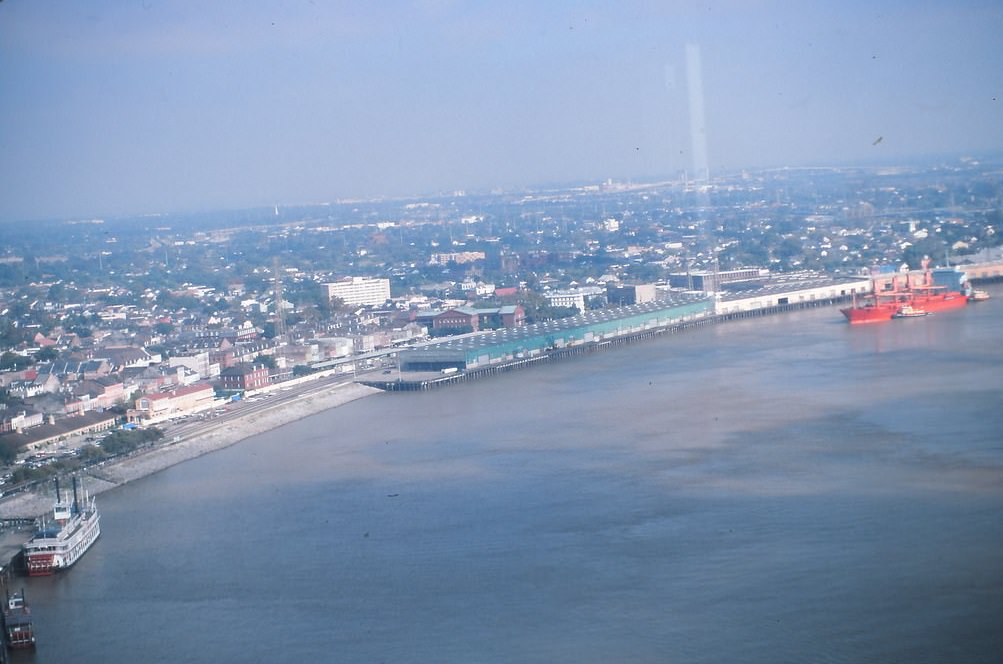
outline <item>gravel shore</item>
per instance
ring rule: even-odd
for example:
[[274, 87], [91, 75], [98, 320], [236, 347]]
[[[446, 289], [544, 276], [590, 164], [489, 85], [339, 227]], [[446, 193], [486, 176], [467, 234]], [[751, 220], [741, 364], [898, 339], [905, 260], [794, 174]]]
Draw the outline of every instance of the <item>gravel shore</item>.
[[[310, 395], [281, 406], [253, 412], [222, 427], [211, 427], [204, 433], [188, 437], [176, 443], [168, 443], [120, 461], [110, 462], [82, 474], [88, 492], [93, 495], [155, 473], [182, 462], [229, 446], [247, 438], [279, 427], [283, 425], [381, 391], [375, 388], [351, 383], [338, 386], [319, 394]], [[46, 486], [43, 493], [30, 492], [13, 496], [0, 502], [0, 518], [37, 517], [51, 509], [53, 498], [48, 492], [50, 487]]]

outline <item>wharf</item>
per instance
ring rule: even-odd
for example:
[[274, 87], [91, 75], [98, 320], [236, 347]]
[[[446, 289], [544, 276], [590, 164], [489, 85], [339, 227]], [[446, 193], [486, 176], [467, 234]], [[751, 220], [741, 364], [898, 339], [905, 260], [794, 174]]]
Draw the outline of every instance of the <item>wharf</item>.
[[426, 371], [413, 373], [411, 378], [398, 377], [392, 380], [358, 380], [360, 384], [392, 392], [409, 392], [430, 390], [486, 378], [504, 373], [578, 356], [612, 349], [624, 345], [666, 335], [671, 335], [697, 328], [737, 320], [789, 312], [801, 309], [831, 306], [847, 302], [849, 297], [842, 296], [802, 302], [783, 304], [751, 310], [705, 316], [597, 341], [588, 342], [562, 348], [543, 351], [539, 355], [498, 363], [485, 367], [459, 371], [448, 375]]
[[15, 568], [22, 550], [23, 544], [30, 540], [34, 532], [34, 519], [30, 524], [23, 526], [3, 527], [0, 531], [0, 576], [3, 582], [8, 581]]
[[547, 351], [532, 357], [518, 359], [481, 368], [457, 372], [449, 375], [430, 375], [427, 371], [413, 379], [378, 380], [358, 381], [362, 384], [387, 391], [423, 391], [468, 382], [534, 366], [561, 360], [585, 354], [603, 351], [622, 345], [669, 334], [675, 334], [691, 328], [703, 326], [717, 322], [718, 317], [712, 316], [704, 318], [681, 322], [667, 326], [649, 329], [604, 340], [586, 343]]

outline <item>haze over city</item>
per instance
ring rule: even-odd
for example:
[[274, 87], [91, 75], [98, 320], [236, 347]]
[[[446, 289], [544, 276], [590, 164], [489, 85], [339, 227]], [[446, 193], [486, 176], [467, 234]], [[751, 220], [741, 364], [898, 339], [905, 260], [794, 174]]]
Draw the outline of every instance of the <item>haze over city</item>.
[[341, 3], [47, 2], [6, 0], [0, 11], [0, 222], [69, 216], [143, 214], [468, 190], [514, 189], [560, 182], [673, 178], [693, 168], [687, 51], [696, 46], [700, 56], [708, 165], [714, 170], [771, 166], [897, 162], [925, 155], [1002, 149], [1003, 6], [995, 2], [841, 2], [822, 7], [780, 2], [641, 3], [494, 3], [446, 2]]

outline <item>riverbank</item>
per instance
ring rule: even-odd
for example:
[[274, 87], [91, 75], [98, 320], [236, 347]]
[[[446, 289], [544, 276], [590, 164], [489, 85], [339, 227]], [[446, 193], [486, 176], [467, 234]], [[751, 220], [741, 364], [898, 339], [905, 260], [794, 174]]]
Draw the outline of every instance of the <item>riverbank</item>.
[[[229, 446], [251, 437], [366, 396], [379, 393], [379, 389], [349, 382], [319, 393], [310, 394], [272, 408], [253, 411], [223, 426], [207, 426], [206, 430], [173, 443], [167, 443], [127, 458], [89, 469], [81, 474], [89, 494], [98, 494], [121, 485], [153, 474], [180, 463]], [[38, 517], [51, 509], [53, 497], [45, 493], [28, 492], [14, 496], [0, 502], [0, 518]]]

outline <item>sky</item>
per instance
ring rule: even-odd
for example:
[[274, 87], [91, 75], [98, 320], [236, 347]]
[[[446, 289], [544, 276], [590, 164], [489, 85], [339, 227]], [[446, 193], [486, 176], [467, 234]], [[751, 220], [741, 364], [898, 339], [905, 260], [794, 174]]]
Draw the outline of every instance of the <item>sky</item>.
[[[324, 1], [1, 0], [0, 5], [0, 221], [166, 213], [469, 191], [511, 190], [571, 182], [662, 180], [694, 169], [694, 149], [705, 150], [708, 172], [760, 167], [893, 163], [932, 154], [982, 153], [1003, 148], [1003, 3], [993, 0], [692, 1]], [[687, 52], [698, 53], [700, 85], [688, 82]], [[691, 127], [703, 127], [705, 148], [692, 142]], [[703, 109], [703, 122], [691, 122], [691, 108]], [[693, 90], [701, 91], [702, 103], [691, 104]]]

